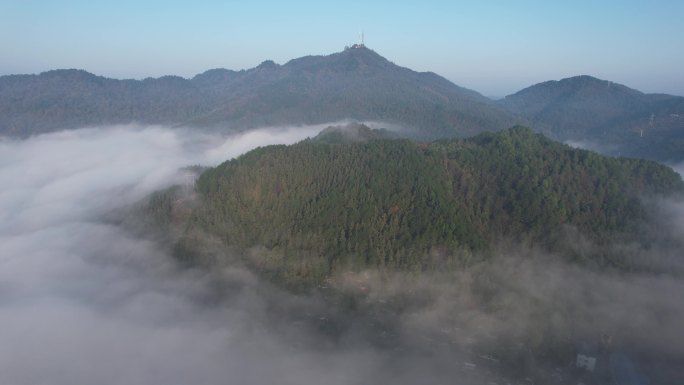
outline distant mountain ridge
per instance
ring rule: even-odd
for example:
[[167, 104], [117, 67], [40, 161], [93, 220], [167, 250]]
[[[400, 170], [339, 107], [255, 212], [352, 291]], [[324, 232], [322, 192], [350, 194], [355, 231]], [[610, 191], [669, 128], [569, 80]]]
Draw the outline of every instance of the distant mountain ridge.
[[168, 124], [228, 130], [239, 130], [262, 126], [285, 124], [315, 124], [345, 119], [364, 120], [380, 120], [414, 129], [423, 136], [433, 137], [470, 135], [485, 130], [499, 130], [516, 122], [512, 115], [477, 92], [460, 87], [433, 73], [420, 73], [396, 65], [368, 48], [360, 47], [325, 56], [308, 56], [294, 59], [282, 65], [267, 60], [253, 69], [238, 71], [219, 69], [209, 70], [190, 79], [172, 76], [139, 80], [116, 80], [97, 76], [81, 70], [56, 70], [34, 75], [16, 75], [0, 77], [0, 133], [19, 136], [91, 125], [137, 122], [149, 124]]
[[499, 102], [501, 106], [529, 121], [534, 128], [558, 140], [586, 143], [602, 152], [614, 155], [641, 157], [663, 161], [684, 161], [684, 97], [659, 94], [646, 94], [619, 84], [584, 75], [560, 80], [544, 82], [527, 88], [507, 97]]
[[659, 94], [646, 94], [623, 85], [585, 75], [536, 84], [495, 102], [474, 91], [461, 87], [434, 73], [414, 71], [397, 65], [362, 45], [329, 55], [307, 56], [293, 59], [281, 65], [267, 59], [255, 68], [243, 70], [212, 69], [188, 79], [176, 76], [166, 76], [141, 80], [117, 80], [94, 75], [82, 70], [54, 70], [35, 75], [13, 75], [0, 77], [0, 135], [23, 137], [46, 132], [90, 126], [133, 123], [182, 126], [228, 132], [267, 126], [319, 124], [348, 119], [354, 121], [378, 121], [406, 129], [401, 135], [422, 139], [471, 136], [486, 131], [497, 131], [520, 123], [553, 138], [611, 155], [637, 157], [668, 162], [684, 162], [684, 97]]

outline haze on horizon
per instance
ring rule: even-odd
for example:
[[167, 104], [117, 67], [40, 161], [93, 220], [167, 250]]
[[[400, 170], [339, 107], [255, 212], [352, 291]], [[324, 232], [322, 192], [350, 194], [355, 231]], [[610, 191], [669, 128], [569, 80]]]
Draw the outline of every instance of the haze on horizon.
[[191, 77], [212, 68], [248, 69], [269, 58], [280, 64], [301, 56], [331, 54], [357, 41], [359, 31], [365, 31], [367, 45], [396, 64], [419, 71], [433, 71], [459, 85], [473, 89], [487, 96], [500, 97], [539, 82], [583, 74], [617, 82], [642, 91], [684, 95], [684, 79], [680, 76], [684, 61], [684, 53], [676, 44], [679, 36], [684, 36], [684, 25], [680, 20], [684, 10], [684, 3], [671, 0], [644, 2], [611, 0], [597, 3], [584, 0], [560, 4], [532, 0], [512, 4], [501, 1], [482, 3], [434, 1], [418, 4], [403, 4], [386, 1], [369, 3], [360, 1], [327, 3], [301, 1], [294, 4], [269, 1], [243, 3], [211, 1], [197, 3], [165, 2], [154, 0], [139, 2], [129, 0], [113, 3], [72, 0], [57, 2], [42, 0], [13, 1], [3, 0], [0, 4], [0, 47], [3, 53], [0, 75], [35, 73], [62, 68], [80, 68], [99, 75], [116, 78], [139, 78], [173, 75]]

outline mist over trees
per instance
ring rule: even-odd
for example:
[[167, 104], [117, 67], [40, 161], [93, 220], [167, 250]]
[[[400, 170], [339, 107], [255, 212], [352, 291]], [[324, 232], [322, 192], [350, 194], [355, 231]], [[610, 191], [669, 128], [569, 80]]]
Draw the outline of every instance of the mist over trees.
[[[386, 132], [354, 126], [347, 130], [329, 129], [314, 137], [323, 127], [281, 127], [226, 137], [163, 127], [118, 126], [69, 131], [1, 141], [0, 252], [0, 379], [2, 383], [98, 384], [162, 383], [249, 384], [450, 383], [456, 379], [463, 384], [555, 382], [574, 380], [576, 343], [612, 337], [610, 350], [628, 355], [654, 383], [678, 384], [684, 343], [681, 326], [684, 312], [678, 293], [683, 291], [684, 207], [678, 197], [681, 182], [669, 169], [647, 161], [611, 159], [556, 143], [521, 128], [471, 139], [420, 143], [386, 138]], [[276, 218], [248, 201], [256, 196], [282, 216], [291, 210], [276, 197], [319, 199], [308, 202], [309, 212], [332, 217], [312, 216], [298, 227], [317, 235], [356, 216], [374, 237], [367, 245], [375, 260], [366, 260], [333, 242], [300, 237], [294, 247], [326, 246], [348, 265], [338, 264], [320, 280], [300, 276], [304, 285], [287, 285], [301, 266], [293, 250], [284, 258], [287, 239], [274, 236], [284, 222], [275, 220], [253, 235], [226, 228], [230, 215], [215, 223], [200, 220], [206, 206], [193, 178], [206, 170], [206, 180], [235, 193], [264, 221]], [[541, 186], [530, 195], [556, 194], [564, 205], [563, 188], [595, 205], [613, 201], [619, 210], [593, 220], [567, 216], [579, 225], [553, 227], [555, 219], [549, 215], [549, 231], [530, 227], [518, 219], [543, 220], [545, 216], [518, 217], [534, 208], [535, 200], [515, 197], [521, 186], [491, 184], [487, 176], [524, 175], [553, 177], [554, 158], [580, 175], [548, 189]], [[461, 222], [491, 233], [509, 229], [502, 239], [485, 238], [482, 245], [459, 238], [453, 254], [444, 247], [416, 248], [418, 257], [396, 253], [398, 265], [381, 267], [376, 241], [397, 234], [438, 241]], [[498, 220], [484, 218], [473, 208], [454, 206], [475, 217], [450, 217], [450, 206], [468, 196], [463, 180], [493, 195], [473, 201], [503, 216]], [[269, 240], [282, 248], [226, 246], [225, 233]], [[369, 212], [330, 210], [329, 203], [351, 198], [380, 207]], [[274, 170], [289, 170], [284, 161], [290, 156], [301, 162], [278, 181]], [[422, 186], [406, 191], [418, 171], [427, 173]], [[347, 179], [361, 183], [358, 189], [345, 181], [353, 195], [335, 186]], [[291, 146], [266, 147], [238, 156], [263, 144], [295, 144], [308, 136], [312, 138]], [[405, 207], [437, 219], [409, 221], [414, 214]], [[375, 176], [394, 185], [382, 190], [373, 185]], [[248, 171], [261, 172], [268, 182], [261, 184]], [[245, 187], [230, 184], [231, 176], [241, 176]], [[626, 219], [611, 227], [609, 218], [619, 214]], [[412, 250], [409, 243], [399, 239], [396, 249]], [[388, 163], [405, 154], [412, 162]], [[300, 260], [311, 260], [321, 255], [301, 253]], [[529, 171], [514, 166], [519, 155]], [[364, 247], [364, 234], [350, 233]], [[357, 168], [335, 170], [335, 162]], [[546, 237], [560, 227], [562, 238]], [[314, 183], [308, 175], [315, 170], [321, 179]], [[333, 201], [320, 191], [335, 192]], [[432, 231], [421, 236], [418, 225]], [[283, 269], [271, 270], [281, 260]]]
[[[213, 69], [189, 79], [172, 76], [138, 81], [108, 79], [79, 70], [55, 70], [36, 75], [0, 76], [0, 219], [0, 289], [0, 345], [19, 349], [0, 349], [0, 382], [76, 384], [169, 383], [311, 384], [388, 383], [516, 383], [598, 383], [612, 379], [608, 364], [615, 356], [656, 383], [678, 383], [682, 360], [684, 307], [678, 295], [683, 289], [684, 183], [673, 169], [648, 160], [606, 157], [591, 151], [671, 162], [682, 162], [683, 97], [648, 94], [587, 76], [542, 83], [495, 102], [431, 73], [420, 73], [397, 66], [363, 45], [327, 56], [305, 56], [280, 65], [269, 60], [248, 71]], [[574, 365], [579, 343], [600, 346], [602, 373], [589, 375]], [[131, 121], [172, 126], [108, 126], [85, 129], [76, 128]], [[327, 127], [329, 121], [346, 122], [352, 119], [368, 122]]]
[[370, 140], [364, 143], [330, 144], [313, 139], [290, 146], [263, 147], [203, 172], [197, 180], [196, 195], [191, 204], [173, 206], [175, 190], [155, 195], [148, 208], [150, 212], [167, 220], [161, 224], [167, 227], [172, 216], [184, 222], [186, 227], [176, 246], [180, 258], [192, 258], [192, 250], [205, 248], [197, 234], [211, 234], [227, 247], [252, 253], [256, 266], [293, 285], [322, 281], [338, 270], [369, 268], [415, 270], [427, 270], [472, 264], [498, 240], [508, 239], [532, 246], [543, 245], [549, 251], [566, 250], [568, 259], [583, 259], [585, 263], [629, 269], [631, 264], [625, 256], [603, 252], [588, 256], [577, 254], [564, 235], [570, 228], [597, 245], [633, 237], [640, 233], [642, 223], [649, 219], [643, 201], [646, 197], [665, 196], [684, 193], [681, 177], [669, 168], [650, 161], [610, 158], [554, 142], [523, 127], [517, 127], [494, 134], [483, 134], [466, 140], [446, 140], [423, 144], [407, 140]]
[[[680, 351], [667, 342], [683, 338], [676, 324], [684, 313], [677, 299], [653, 302], [665, 292], [678, 290], [684, 271], [681, 256], [680, 227], [666, 219], [684, 193], [682, 178], [671, 169], [651, 161], [607, 157], [561, 144], [521, 127], [461, 140], [442, 140], [428, 143], [383, 138], [383, 133], [359, 126], [326, 128], [319, 136], [294, 144], [262, 147], [201, 172], [195, 185], [156, 192], [133, 210], [148, 220], [141, 232], [159, 238], [182, 267], [218, 272], [239, 266], [281, 289], [318, 303], [299, 317], [274, 304], [274, 312], [287, 321], [316, 328], [318, 337], [337, 347], [362, 341], [382, 351], [396, 349], [442, 360], [474, 363], [510, 380], [521, 381], [530, 376], [540, 381], [551, 380], [556, 366], [564, 378], [581, 375], [573, 366], [578, 343], [599, 341], [607, 334], [614, 342], [605, 352], [626, 352], [643, 366], [650, 377], [669, 383]], [[440, 377], [463, 372], [461, 364], [436, 370]], [[663, 331], [657, 336], [646, 331], [655, 325]]]

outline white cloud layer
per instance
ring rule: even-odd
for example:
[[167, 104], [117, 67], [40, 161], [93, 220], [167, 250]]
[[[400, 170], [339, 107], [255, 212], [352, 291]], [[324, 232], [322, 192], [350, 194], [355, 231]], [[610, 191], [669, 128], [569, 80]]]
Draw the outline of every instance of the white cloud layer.
[[[34, 137], [21, 141], [0, 141], [0, 275], [0, 383], [10, 385], [65, 384], [265, 384], [277, 376], [281, 383], [299, 384], [308, 375], [323, 375], [325, 371], [288, 377], [291, 367], [305, 364], [307, 358], [281, 351], [284, 347], [268, 338], [243, 335], [241, 313], [222, 306], [212, 307], [197, 305], [197, 298], [206, 295], [206, 282], [199, 274], [175, 272], [168, 259], [153, 243], [135, 238], [118, 228], [100, 221], [101, 216], [114, 208], [137, 201], [152, 191], [178, 181], [180, 167], [192, 164], [213, 165], [260, 145], [294, 142], [316, 133], [321, 127], [265, 129], [229, 137], [220, 137], [156, 127], [119, 126], [68, 131]], [[270, 363], [264, 367], [256, 363], [265, 360]]]
[[[295, 142], [318, 133], [325, 125], [257, 130], [227, 137], [161, 127], [119, 126], [75, 130], [43, 135], [19, 141], [0, 140], [0, 385], [268, 384], [447, 383], [477, 384], [497, 380], [487, 371], [472, 370], [460, 350], [471, 337], [501, 334], [525, 338], [526, 333], [532, 333], [543, 309], [554, 308], [555, 324], [573, 323], [568, 314], [586, 322], [577, 327], [590, 334], [603, 325], [617, 329], [616, 334], [654, 354], [681, 355], [684, 334], [679, 326], [684, 319], [681, 245], [643, 249], [622, 244], [625, 251], [662, 264], [662, 275], [601, 275], [540, 256], [517, 258], [510, 249], [492, 266], [435, 280], [396, 277], [369, 282], [371, 300], [380, 303], [388, 298], [427, 292], [434, 298], [421, 307], [406, 310], [396, 322], [404, 346], [430, 347], [427, 353], [411, 353], [404, 350], [376, 349], [351, 330], [333, 344], [306, 326], [292, 326], [298, 322], [319, 319], [315, 312], [322, 307], [317, 298], [303, 298], [274, 290], [246, 271], [236, 268], [222, 272], [223, 278], [235, 284], [232, 293], [217, 295], [213, 278], [199, 271], [178, 271], [159, 246], [102, 220], [110, 211], [137, 201], [153, 191], [184, 180], [180, 168], [194, 164], [212, 166], [261, 145]], [[684, 206], [678, 202], [659, 202], [675, 239], [684, 233]], [[488, 313], [478, 308], [478, 285], [493, 289], [502, 311]]]

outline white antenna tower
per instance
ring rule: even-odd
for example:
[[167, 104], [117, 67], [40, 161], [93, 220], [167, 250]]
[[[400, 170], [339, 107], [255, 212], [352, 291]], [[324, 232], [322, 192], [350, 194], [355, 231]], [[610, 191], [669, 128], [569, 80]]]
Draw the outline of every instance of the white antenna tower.
[[364, 34], [363, 30], [361, 30], [360, 35], [360, 46], [364, 47]]
[[[653, 129], [655, 115], [656, 114], [652, 113], [649, 121], [649, 125], [650, 129]], [[641, 132], [641, 137], [643, 137], [643, 129], [642, 127], [640, 134]]]

